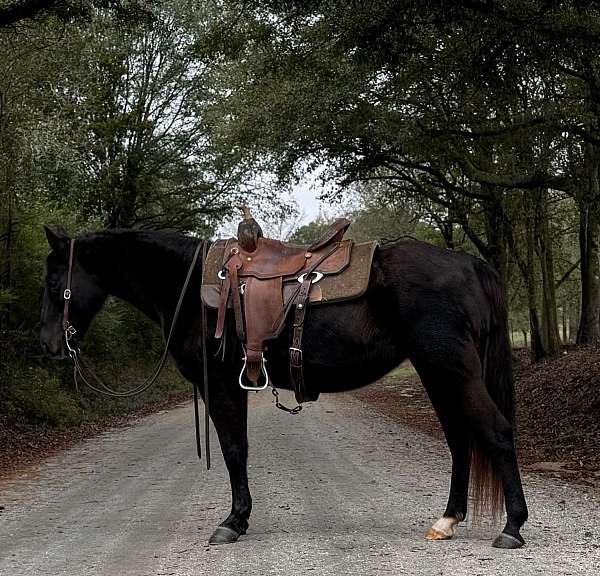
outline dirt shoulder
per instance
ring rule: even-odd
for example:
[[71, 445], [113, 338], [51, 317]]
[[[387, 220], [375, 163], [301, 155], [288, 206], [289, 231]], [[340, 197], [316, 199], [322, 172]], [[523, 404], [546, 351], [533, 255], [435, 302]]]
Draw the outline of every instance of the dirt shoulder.
[[[586, 349], [578, 349], [567, 352], [559, 359], [536, 364], [531, 363], [525, 353], [516, 351], [515, 374], [515, 386], [517, 402], [517, 448], [522, 469], [569, 480], [584, 485], [600, 487], [600, 375], [600, 351]], [[353, 392], [356, 397], [368, 403], [385, 415], [435, 437], [443, 438], [443, 433], [425, 391], [411, 365], [405, 364], [373, 385]]]
[[62, 428], [57, 428], [47, 425], [36, 425], [26, 423], [15, 418], [0, 414], [0, 479], [5, 478], [29, 466], [37, 464], [60, 451], [70, 447], [84, 439], [93, 437], [110, 429], [127, 426], [143, 417], [175, 406], [191, 398], [191, 392], [173, 394], [161, 401], [148, 404], [126, 415], [108, 417], [96, 422], [85, 422], [79, 425]]

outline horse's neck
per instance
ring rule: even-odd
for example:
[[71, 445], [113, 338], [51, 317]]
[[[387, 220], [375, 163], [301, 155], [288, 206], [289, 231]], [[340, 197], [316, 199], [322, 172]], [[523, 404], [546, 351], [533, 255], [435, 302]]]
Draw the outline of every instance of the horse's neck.
[[122, 236], [118, 234], [108, 235], [98, 242], [97, 257], [98, 272], [109, 294], [113, 295], [128, 302], [151, 318], [161, 324], [172, 315], [191, 260], [189, 245], [191, 241], [181, 236], [181, 242], [177, 245], [157, 235], [124, 233]]

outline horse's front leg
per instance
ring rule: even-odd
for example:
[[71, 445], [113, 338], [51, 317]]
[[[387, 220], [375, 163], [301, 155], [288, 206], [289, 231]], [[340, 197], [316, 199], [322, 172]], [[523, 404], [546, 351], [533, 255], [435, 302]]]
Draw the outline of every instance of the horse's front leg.
[[248, 485], [247, 468], [248, 443], [247, 438], [247, 393], [235, 385], [220, 378], [212, 378], [211, 395], [209, 401], [210, 415], [217, 432], [223, 456], [229, 473], [232, 493], [232, 503], [231, 512], [210, 537], [209, 541], [210, 545], [233, 543], [242, 535], [246, 533], [252, 505], [252, 501]]

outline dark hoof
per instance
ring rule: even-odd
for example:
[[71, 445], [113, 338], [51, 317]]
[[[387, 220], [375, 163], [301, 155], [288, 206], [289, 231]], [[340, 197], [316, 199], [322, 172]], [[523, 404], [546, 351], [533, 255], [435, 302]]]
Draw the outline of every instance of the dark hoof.
[[231, 528], [224, 526], [219, 526], [214, 532], [211, 536], [209, 540], [209, 545], [215, 545], [228, 544], [236, 542], [239, 538], [240, 534]]
[[493, 541], [492, 546], [496, 548], [509, 549], [515, 549], [523, 547], [525, 543], [523, 539], [519, 536], [513, 536], [503, 532]]

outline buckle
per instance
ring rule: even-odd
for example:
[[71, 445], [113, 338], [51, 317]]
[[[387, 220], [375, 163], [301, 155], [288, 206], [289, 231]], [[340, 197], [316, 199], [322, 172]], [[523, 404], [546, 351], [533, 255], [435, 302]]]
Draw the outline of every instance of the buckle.
[[79, 347], [71, 345], [71, 341], [73, 337], [74, 337], [76, 333], [76, 329], [72, 326], [68, 325], [64, 331], [65, 341], [69, 357], [75, 359], [80, 352]]
[[67, 288], [67, 289], [64, 290], [63, 297], [65, 300], [69, 300], [71, 297], [71, 290]]

